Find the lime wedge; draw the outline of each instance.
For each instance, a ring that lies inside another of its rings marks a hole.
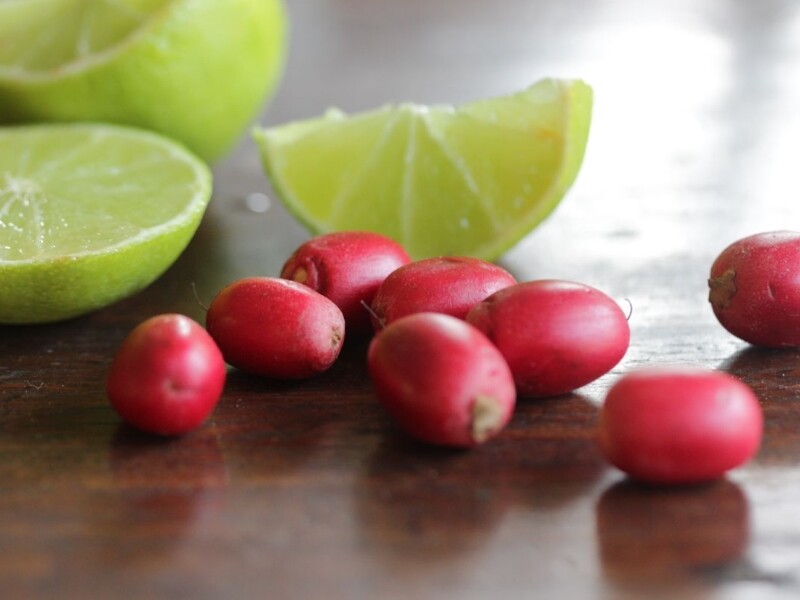
[[[351,116],[332,109],[320,118],[254,131],[267,174],[286,207],[314,234],[353,229],[377,231],[400,242],[415,259],[440,255],[470,255],[493,261],[515,244],[552,212],[576,178],[584,155],[590,125],[592,101],[592,89],[582,81],[546,79],[514,95],[477,101],[457,108],[446,106],[394,105]]]
[[[0,128],[0,323],[34,323],[61,320],[97,309],[141,290],[167,269],[185,248],[197,228],[211,196],[211,174],[204,162],[172,141],[152,133],[117,126],[77,125],[43,125]]]
[[[0,123],[51,121],[88,121],[121,123],[158,131],[179,140],[207,161],[219,157],[237,140],[277,84],[282,71],[286,44],[286,14],[281,0],[0,0]]]

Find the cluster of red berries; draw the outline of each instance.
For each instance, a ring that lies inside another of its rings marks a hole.
[[[338,358],[346,337],[372,336],[367,353],[368,370],[378,399],[402,430],[427,443],[460,447],[476,446],[498,434],[511,419],[518,395],[532,398],[562,395],[587,384],[610,371],[625,356],[631,336],[627,318],[617,302],[593,287],[560,279],[517,282],[508,271],[477,258],[443,257],[412,261],[403,248],[391,239],[370,232],[340,232],[317,237],[301,245],[284,264],[280,277],[250,277],[230,283],[214,298],[206,315],[206,328],[186,317],[173,314],[154,317],[138,326],[123,344],[113,362],[107,385],[109,399],[124,420],[143,430],[165,435],[183,434],[199,426],[214,409],[224,386],[226,363],[244,371],[273,378],[298,379],[326,371]],[[704,369],[662,368],[637,370],[622,377],[610,390],[601,409],[598,444],[609,461],[636,479],[664,483],[684,483],[713,479],[752,457],[760,443],[763,421],[760,406],[750,388],[727,374]]]

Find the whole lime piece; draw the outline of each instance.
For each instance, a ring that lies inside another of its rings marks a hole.
[[[10,0],[0,3],[0,122],[77,121],[99,121],[131,125],[157,131],[179,140],[205,160],[215,160],[233,145],[279,82],[284,62],[287,22],[282,0]]]

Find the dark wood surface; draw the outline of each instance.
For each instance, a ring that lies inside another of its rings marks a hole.
[[[178,440],[156,440],[122,426],[105,399],[104,380],[113,352],[131,328],[148,316],[178,311],[202,321],[204,303],[226,282],[250,274],[276,275],[286,256],[307,236],[274,199],[266,213],[250,210],[250,193],[271,194],[252,143],[246,140],[215,169],[217,193],[193,243],[170,271],[144,292],[92,315],[50,326],[0,328],[0,598],[50,598],[475,598],[797,598],[800,587],[800,352],[756,350],[730,336],[716,323],[706,299],[706,276],[712,260],[731,241],[757,231],[800,227],[800,183],[800,4],[789,1],[481,0],[289,0],[293,42],[283,86],[260,120],[269,124],[315,115],[330,105],[357,111],[390,101],[457,102],[514,91],[545,75],[582,77],[596,88],[595,120],[583,170],[571,193],[549,220],[501,260],[520,279],[555,277],[583,281],[633,305],[629,354],[613,372],[570,396],[522,403],[502,436],[471,452],[442,451],[419,445],[398,434],[373,398],[364,363],[365,345],[351,343],[332,371],[303,383],[278,383],[231,372],[223,399],[205,427]],[[619,375],[642,364],[689,363],[729,371],[754,387],[766,413],[764,444],[755,460],[712,485],[670,490],[636,486],[604,462],[593,441],[597,410],[608,387]]]

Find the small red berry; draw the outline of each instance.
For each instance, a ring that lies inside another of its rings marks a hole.
[[[599,446],[610,462],[634,479],[657,484],[680,484],[704,482],[721,477],[725,472],[746,462],[755,454],[760,444],[763,428],[763,415],[756,396],[749,387],[734,377],[722,372],[687,367],[663,367],[637,370],[624,376],[610,389],[600,412],[599,425]]]
[[[397,269],[387,277],[378,289],[372,304],[374,326],[376,330],[404,316],[420,312],[434,312],[447,314],[463,319],[472,307],[496,291],[514,284],[516,280],[507,270],[486,261],[469,257],[436,257],[409,263]]]
[[[467,316],[467,321],[474,325],[490,338],[510,365],[520,395],[535,397],[561,395],[587,384],[605,374],[621,360],[628,349],[630,334],[627,318],[617,303],[603,292],[584,284],[558,280],[539,280],[520,283],[500,290],[473,308]]]
[[[780,231],[753,235],[734,242],[719,255],[712,265],[709,280],[709,298],[714,314],[722,325],[733,335],[751,344],[767,347],[800,347],[800,232]]]
[[[370,305],[379,286],[388,275],[399,267],[410,262],[410,258],[402,246],[393,240],[377,233],[362,231],[344,231],[317,236],[299,246],[286,262],[280,276],[306,285],[330,299],[342,310],[345,318],[348,336],[371,333],[370,315],[366,307]]]
[[[418,313],[394,321],[374,337],[368,349],[368,369],[379,400],[401,428],[413,437],[432,444],[460,447],[475,446],[498,434],[511,418],[516,399],[512,374],[499,352],[483,334],[462,320],[439,313]]]
[[[289,280],[269,277],[251,277],[238,280],[228,285],[213,299],[206,316],[207,329],[222,351],[226,361],[233,366],[250,373],[276,378],[295,379],[310,377],[326,370],[334,363],[342,348],[345,331],[344,317],[338,307],[328,299],[306,286]]]
[[[124,341],[113,360],[107,380],[107,395],[112,406],[126,422],[141,430],[162,435],[179,435],[199,427],[212,412],[222,394],[226,373],[226,368],[221,352],[206,331],[190,318],[176,314],[167,314],[150,318],[136,327]]]

